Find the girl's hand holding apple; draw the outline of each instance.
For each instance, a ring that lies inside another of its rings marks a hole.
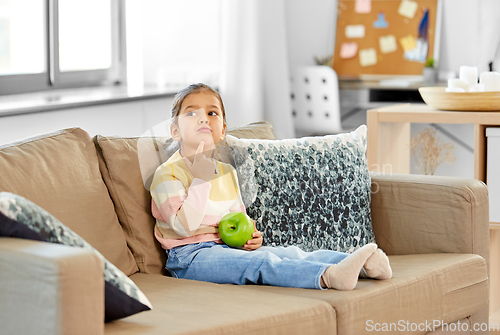
[[[243,247],[244,250],[246,250],[250,251],[255,250],[261,247],[263,240],[263,238],[261,232],[255,229],[255,231],[252,235],[253,238],[247,241],[247,242]]]
[[[250,251],[258,249],[262,244],[262,234],[256,229],[254,221],[244,212],[231,212],[224,216],[219,223],[219,233],[223,242],[232,247],[239,248]]]

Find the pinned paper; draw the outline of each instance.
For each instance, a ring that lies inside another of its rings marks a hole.
[[[376,28],[386,28],[388,27],[388,23],[385,19],[385,15],[383,12],[379,12],[381,13],[378,13],[378,18],[375,22],[374,20],[373,26]]]
[[[356,56],[358,50],[358,46],[357,43],[353,42],[345,42],[341,44],[340,54],[340,58],[345,59],[347,59],[352,58]]]
[[[408,51],[413,49],[416,48],[416,42],[414,37],[410,35],[407,36],[400,39],[400,42],[404,51]]]
[[[355,12],[358,13],[362,14],[365,13],[370,13],[371,11],[371,0],[356,0],[355,3]]]
[[[418,6],[417,2],[410,0],[402,0],[398,9],[398,13],[401,15],[411,19],[414,17],[417,10]]]
[[[373,47],[368,49],[364,49],[360,50],[359,55],[360,61],[360,65],[363,67],[369,66],[377,64],[377,56],[376,51]]]
[[[397,44],[396,39],[394,35],[386,35],[388,36],[383,36],[379,38],[379,43],[381,52],[385,54],[385,53],[389,53],[393,52],[397,50]]]
[[[429,16],[429,11],[427,7],[426,9],[425,7],[423,16],[419,24],[418,35],[419,37],[425,39],[423,40],[428,40],[428,36]]]
[[[416,38],[418,39],[413,39],[415,46],[414,48],[407,50],[404,51],[404,55],[405,59],[412,61],[415,61],[423,63],[425,62],[427,57],[428,51],[428,42],[421,38]]]
[[[347,38],[363,38],[365,35],[365,26],[363,25],[347,25],[345,29],[345,34]]]

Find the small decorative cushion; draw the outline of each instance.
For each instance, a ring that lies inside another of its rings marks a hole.
[[[351,252],[363,245],[375,241],[370,215],[371,181],[366,158],[367,129],[365,125],[350,133],[320,137],[306,137],[298,139],[272,140],[246,140],[227,136],[227,142],[233,153],[243,199],[249,216],[255,220],[257,228],[263,233],[264,245],[279,246],[295,245],[306,251],[325,249],[347,252]]]
[[[150,310],[152,307],[150,302],[140,289],[121,271],[106,259],[88,243],[45,210],[32,202],[18,195],[6,192],[0,192],[0,236],[24,238],[38,240],[84,248],[98,255],[102,260],[104,267],[105,293],[105,322],[125,317],[143,311]]]

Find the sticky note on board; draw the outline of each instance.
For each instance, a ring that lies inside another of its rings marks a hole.
[[[416,43],[415,39],[411,34],[400,39],[400,42],[404,51],[406,51],[414,49],[416,47]]]
[[[372,6],[371,5],[371,0],[356,0],[355,3],[355,12],[358,13],[362,14],[365,13],[370,13],[371,11]]]
[[[418,3],[414,1],[408,0],[402,0],[398,9],[398,13],[403,16],[407,17],[411,19],[414,17],[418,7]]]
[[[389,53],[393,52],[397,50],[397,44],[396,39],[394,35],[387,35],[379,38],[379,44],[381,52],[385,54],[385,53]]]
[[[345,28],[345,34],[347,38],[363,38],[365,35],[365,26],[363,25],[347,25]]]
[[[369,49],[364,49],[360,50],[359,54],[360,64],[362,67],[371,66],[377,64],[377,57],[376,50],[373,48],[367,48]]]
[[[378,14],[378,18],[373,24],[374,28],[379,28],[377,29],[386,28],[388,27],[388,23],[385,19],[385,13],[381,12],[379,13]]]
[[[358,49],[358,44],[355,42],[345,42],[341,44],[341,46],[339,56],[343,59],[347,59],[355,57],[357,53]]]

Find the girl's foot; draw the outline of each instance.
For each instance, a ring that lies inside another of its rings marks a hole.
[[[341,263],[331,265],[326,269],[321,278],[326,287],[341,290],[353,290],[357,284],[359,273],[369,258],[378,248],[375,243],[370,243],[360,248],[340,262]]]
[[[392,278],[392,270],[387,256],[381,249],[377,249],[367,260],[363,268],[364,271],[361,271],[360,277],[364,278],[381,279],[381,280],[388,279]]]

